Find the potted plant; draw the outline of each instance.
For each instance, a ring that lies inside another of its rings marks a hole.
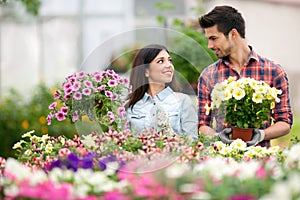
[[[75,73],[67,77],[65,81],[61,84],[62,88],[57,90],[54,95],[54,102],[49,107],[50,111],[47,118],[48,124],[49,126],[53,118],[59,121],[63,121],[69,119],[74,123],[83,120],[85,115],[89,120],[98,122],[103,132],[107,131],[108,129],[123,130],[126,121],[123,95],[127,93],[128,89],[128,80],[119,76],[119,75],[112,70],[106,70],[106,71],[90,73],[81,72]]]
[[[233,131],[232,135],[232,139],[240,138],[246,141],[251,140],[252,136],[252,128],[260,128],[264,127],[265,122],[272,120],[271,115],[275,107],[275,103],[281,102],[278,96],[283,92],[274,87],[270,87],[268,84],[263,81],[258,81],[252,78],[241,78],[236,81],[236,77],[230,77],[224,81],[220,83],[216,84],[211,94],[211,105],[206,105],[206,114],[209,114],[210,110],[217,109],[219,114],[223,114],[225,117],[224,121],[228,127],[232,127]],[[250,129],[248,138],[244,133],[236,135],[236,128],[243,128]]]

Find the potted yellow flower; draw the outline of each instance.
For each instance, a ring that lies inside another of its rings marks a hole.
[[[210,110],[214,109],[218,109],[218,113],[226,115],[224,121],[228,126],[233,128],[233,132],[232,139],[240,138],[246,141],[251,140],[252,136],[252,129],[250,132],[251,134],[247,137],[243,139],[242,136],[234,136],[234,128],[260,128],[264,126],[265,121],[270,121],[272,112],[275,107],[275,103],[281,102],[278,96],[283,92],[274,87],[270,87],[268,84],[263,81],[258,81],[252,78],[241,78],[236,81],[236,77],[230,77],[224,81],[220,83],[216,84],[211,94],[212,101],[210,106],[206,104],[206,114],[209,114]]]

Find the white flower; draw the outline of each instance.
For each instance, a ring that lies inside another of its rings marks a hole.
[[[240,100],[241,99],[245,96],[245,91],[243,89],[239,88],[235,88],[232,95],[233,95],[233,96],[236,100]]]
[[[262,103],[263,99],[264,98],[262,94],[260,93],[255,92],[252,97],[252,101],[256,103]]]
[[[244,141],[240,139],[237,139],[233,141],[230,145],[231,148],[240,150],[244,150],[247,146],[247,145]]]
[[[83,139],[84,138],[82,141],[85,146],[91,149],[93,149],[96,145],[95,141],[95,137],[91,134],[87,135],[83,135]]]

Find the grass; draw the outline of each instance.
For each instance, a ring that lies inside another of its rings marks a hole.
[[[279,138],[275,139],[274,138],[271,142],[272,146],[279,145],[277,146],[283,147],[287,147],[292,144],[290,140],[296,136],[300,137],[300,113],[298,114],[294,114],[294,120],[292,128],[289,134]]]

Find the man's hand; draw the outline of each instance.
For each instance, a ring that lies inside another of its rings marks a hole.
[[[265,134],[264,130],[259,129],[255,129],[254,128],[253,133],[254,134],[251,141],[246,142],[247,144],[247,146],[254,146],[258,144],[259,143],[264,140],[265,136]]]
[[[229,136],[232,132],[232,129],[230,128],[226,128],[224,129],[220,132],[218,134],[219,139],[224,143],[226,144],[230,144],[234,141],[230,139]]]

